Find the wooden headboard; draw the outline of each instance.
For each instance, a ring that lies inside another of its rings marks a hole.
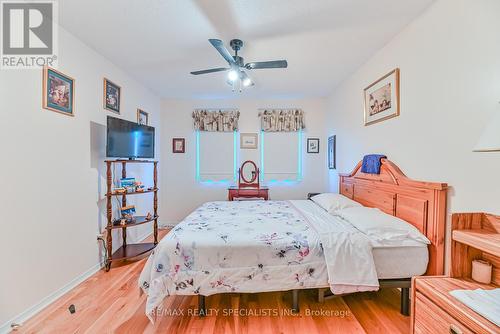
[[[393,162],[383,158],[380,174],[366,174],[361,172],[361,161],[350,174],[340,174],[339,189],[341,194],[358,202],[367,207],[375,207],[387,213],[400,218],[410,223],[419,229],[432,242],[429,246],[429,262],[426,275],[442,275],[444,271],[444,245],[446,217],[447,183],[440,183],[416,181],[408,178]]]

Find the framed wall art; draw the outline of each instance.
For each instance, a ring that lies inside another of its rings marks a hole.
[[[149,115],[148,113],[143,110],[139,109],[137,109],[137,123],[140,125],[148,125]]]
[[[43,72],[43,98],[42,107],[45,109],[50,110],[70,116],[74,116],[74,101],[75,83],[74,79],[60,72],[48,67],[44,67]]]
[[[319,153],[319,142],[320,142],[319,138],[307,138],[307,153]]]
[[[397,68],[392,71],[373,83],[364,90],[364,120],[365,126],[386,120],[400,115],[400,70]]]
[[[331,169],[336,169],[336,135],[335,135],[328,137],[328,168]]]
[[[240,136],[240,148],[243,149],[257,149],[258,143],[258,134],[256,133],[241,133]]]
[[[104,77],[103,88],[103,105],[104,109],[111,111],[115,113],[120,114],[121,94],[121,87],[112,82]]]
[[[172,141],[172,152],[175,153],[185,153],[185,138],[173,138]]]

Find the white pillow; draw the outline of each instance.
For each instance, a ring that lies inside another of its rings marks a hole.
[[[327,211],[327,212],[332,213],[336,211],[352,207],[361,207],[362,205],[340,194],[334,193],[323,193],[318,195],[311,197],[312,202],[313,201]]]
[[[353,225],[359,230],[373,239],[383,244],[392,244],[407,240],[413,240],[421,243],[430,244],[430,242],[416,227],[401,219],[385,213],[376,208],[360,207],[353,207],[338,211],[335,213]]]

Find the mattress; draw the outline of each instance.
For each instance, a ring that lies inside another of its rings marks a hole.
[[[378,278],[381,279],[408,278],[415,276],[423,275],[426,270],[428,262],[428,251],[427,247],[403,246],[405,247],[393,247],[373,248],[373,255]]]

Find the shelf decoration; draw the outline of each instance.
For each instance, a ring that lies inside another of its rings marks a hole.
[[[258,113],[261,121],[261,130],[265,132],[294,132],[299,131],[305,129],[305,119],[304,112],[300,109],[265,109]]]
[[[196,109],[192,114],[194,122],[194,126],[195,130],[199,131],[222,132],[232,132],[238,130],[238,124],[240,113],[237,109],[223,110],[218,110]]]

